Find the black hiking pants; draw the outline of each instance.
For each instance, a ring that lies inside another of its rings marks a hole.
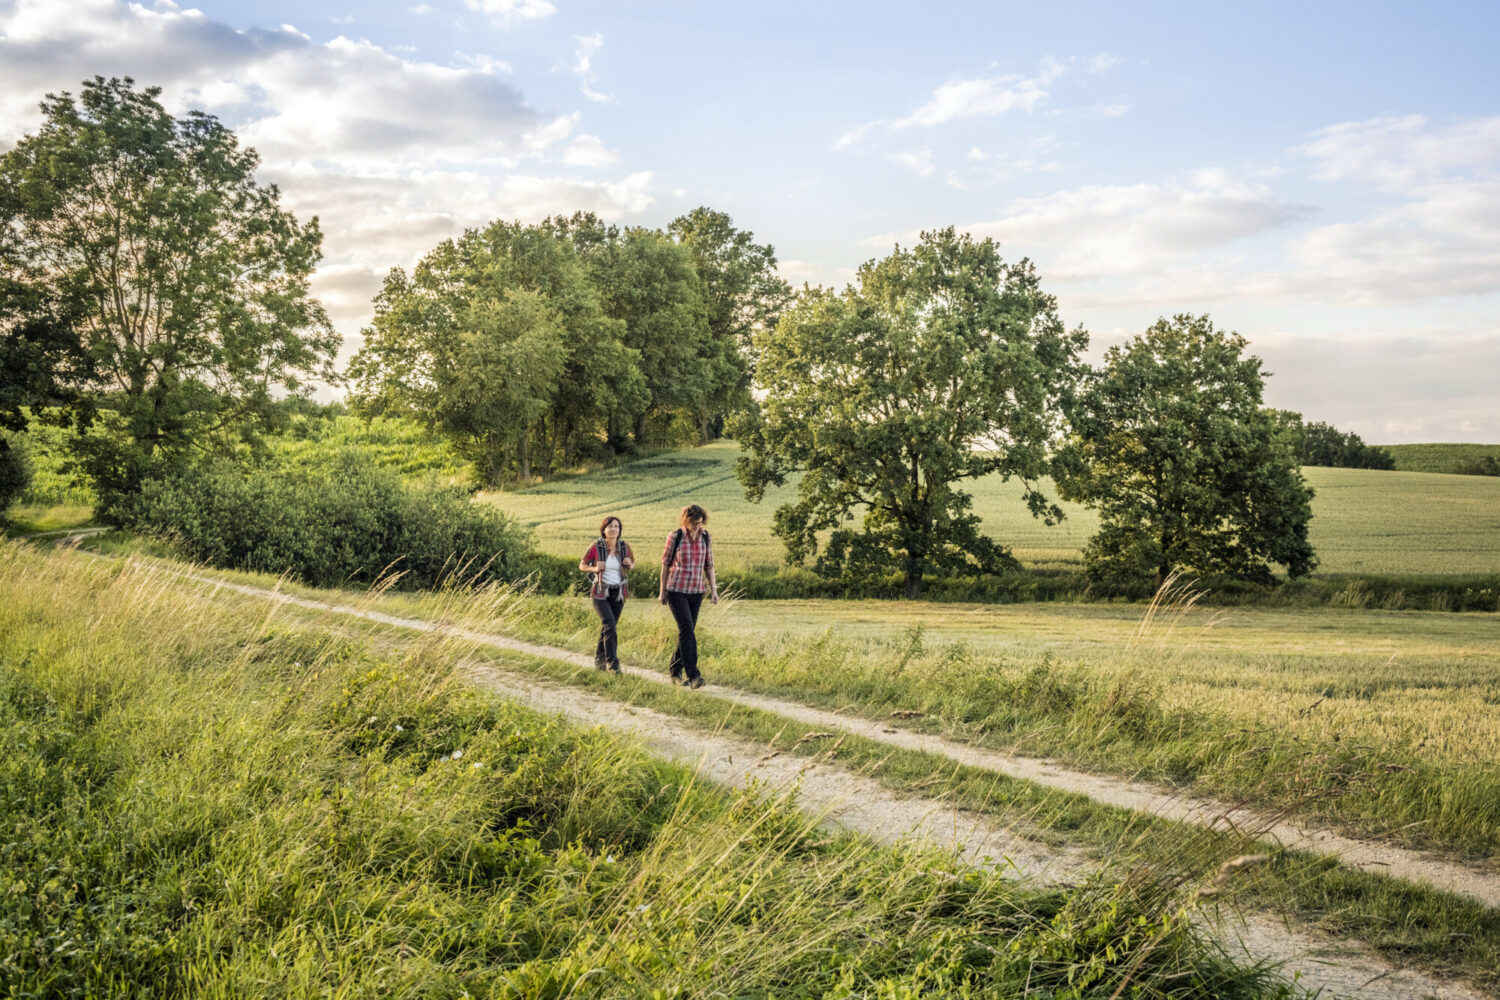
[[[690,681],[699,676],[697,647],[695,629],[704,593],[686,593],[668,590],[666,594],[667,604],[678,627],[678,640],[669,665],[671,677],[684,678]]]
[[[601,629],[595,655],[595,667],[601,669],[611,669],[618,672],[620,668],[618,649],[617,625],[625,603],[619,587],[611,587],[606,590],[606,598],[593,598],[592,603],[601,620]]]

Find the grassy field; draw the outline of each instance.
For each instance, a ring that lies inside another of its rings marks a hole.
[[[1386,445],[1382,447],[1391,452],[1396,462],[1396,469],[1401,471],[1455,474],[1462,464],[1490,457],[1500,460],[1500,444],[1432,443],[1425,444]]]
[[[642,460],[617,468],[514,492],[487,493],[481,496],[534,528],[542,550],[565,557],[581,557],[605,513],[619,514],[639,552],[657,560],[656,547],[673,526],[680,506],[695,501],[709,509],[716,550],[724,567],[773,567],[781,563],[783,548],[771,532],[773,509],[794,494],[792,486],[769,492],[759,506],[747,502],[733,472],[738,446],[728,441]],[[1394,574],[1461,575],[1500,572],[1500,479],[1307,467],[1303,472],[1316,491],[1311,533],[1320,561],[1319,574]],[[1064,523],[1051,529],[1025,512],[1018,484],[989,479],[974,483],[975,506],[989,532],[1028,566],[1078,568],[1082,548],[1098,524],[1092,512],[1070,505]]]
[[[1172,782],[1330,826],[1419,846],[1446,848],[1494,869],[1500,775],[1494,762],[1496,657],[1492,617],[1326,609],[1157,612],[1147,621],[1140,607],[1054,604],[997,608],[893,602],[733,602],[706,610],[701,630],[705,671],[716,682],[885,720],[895,711],[919,715],[895,724],[1102,770]],[[1276,852],[1272,862],[1239,887],[1245,901],[1369,943],[1391,956],[1499,988],[1500,914],[1470,901],[1293,852]],[[902,794],[913,791],[982,812],[1039,842],[1083,847],[1123,863],[1180,868],[1187,858],[1215,858],[1206,870],[1245,849],[1093,802],[922,754],[854,738],[840,744],[839,761]],[[279,583],[294,593],[545,640],[585,652],[592,648],[597,622],[581,599],[442,594],[340,594]],[[813,727],[658,684],[614,679],[552,661],[496,653],[506,666],[663,711],[800,756],[818,753]],[[628,662],[663,666],[673,633],[665,611],[640,600],[626,607],[623,651]],[[389,647],[389,629],[289,608],[278,615],[282,629],[339,628]],[[272,587],[279,581],[245,573],[215,572],[214,576]],[[161,561],[149,578],[165,589],[174,564]],[[225,611],[247,613],[230,598]]]
[[[338,622],[268,618],[263,602],[195,585],[150,562],[104,560],[0,544],[0,848],[7,890],[0,897],[0,987],[6,995],[158,997],[682,997],[721,994],[786,997],[1035,996],[1245,997],[1290,995],[1264,971],[1235,969],[1197,938],[1175,873],[1154,884],[1150,871],[1116,872],[1116,881],[1059,889],[1026,888],[991,871],[954,876],[948,855],[888,849],[818,830],[785,802],[719,792],[599,731],[582,731],[493,700],[456,679],[462,649],[434,639],[394,652],[339,635]]]
[[[1500,851],[1500,616],[1344,609],[1180,608],[1147,615],[1141,606],[1054,603],[1006,606],[884,601],[738,601],[705,610],[699,631],[704,673],[723,683],[882,719],[899,710],[919,715],[916,725],[966,741],[1118,774],[1145,777],[1363,834],[1485,859]],[[535,598],[511,627],[522,635],[589,653],[598,623],[583,599]],[[669,615],[651,600],[630,602],[621,623],[622,655],[635,662],[664,665],[676,634]],[[434,614],[440,598],[389,594],[391,611]]]

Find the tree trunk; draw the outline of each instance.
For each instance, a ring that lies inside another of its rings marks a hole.
[[[636,418],[633,432],[633,436],[636,447],[639,449],[643,447],[645,443],[646,426],[647,416],[646,412],[642,411]]]
[[[518,461],[519,465],[518,478],[524,484],[528,483],[531,477],[530,462],[530,429],[523,429],[518,445]]]

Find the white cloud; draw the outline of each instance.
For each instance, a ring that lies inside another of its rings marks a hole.
[[[859,143],[874,129],[879,126],[885,124],[885,120],[877,120],[850,129],[840,135],[835,141],[832,148],[836,150],[847,149]]]
[[[20,0],[8,9],[0,6],[0,124],[0,141],[16,139],[40,120],[34,103],[47,91],[78,90],[78,81],[96,75],[136,75],[139,85],[162,85],[164,102],[176,113],[193,106],[219,115],[267,159],[315,159],[329,164],[404,161],[423,163],[477,159],[505,163],[536,154],[547,127],[517,89],[502,78],[503,66],[483,65],[456,68],[408,59],[365,41],[338,38],[319,45],[293,28],[237,30],[197,12],[159,4],[155,9],[108,0]]]
[[[1042,197],[1015,200],[1000,218],[967,226],[974,235],[992,236],[1010,248],[1013,255],[1034,255],[1037,248],[1052,248],[1047,273],[1052,278],[1075,280],[1152,272],[1179,258],[1222,247],[1304,218],[1310,209],[1281,201],[1265,186],[1235,180],[1221,171],[1200,171],[1186,183],[1086,186]]]
[[[421,3],[408,8],[409,12],[421,16],[432,14],[436,12],[436,8],[429,4],[425,3]]]
[[[915,172],[918,176],[926,177],[934,173],[935,167],[930,151],[924,149],[907,151],[891,155],[891,159]]]
[[[616,151],[608,149],[598,137],[587,134],[579,134],[563,151],[562,160],[566,165],[584,167],[602,167],[611,165],[619,161],[619,155]]]
[[[1455,171],[1493,171],[1500,166],[1500,116],[1467,120],[1434,128],[1421,114],[1338,124],[1315,132],[1311,141],[1298,150],[1318,162],[1313,176],[1326,180],[1365,180],[1388,190],[1403,191],[1447,177]]]
[[[591,71],[593,55],[603,47],[603,37],[600,32],[589,36],[573,36],[576,43],[575,54],[575,60],[571,71],[580,75],[588,75]]]
[[[603,46],[604,40],[601,32],[587,36],[573,36],[576,44],[572,72],[581,78],[580,92],[591,101],[602,103],[612,101],[614,96],[594,89],[593,85],[598,77],[592,70],[593,59]]]
[[[523,21],[544,18],[556,12],[556,8],[547,0],[465,0],[465,6],[469,9],[486,15],[493,23],[503,26],[514,24]]]
[[[1101,53],[1091,58],[1086,65],[1087,72],[1097,75],[1105,73],[1121,62],[1120,57],[1107,53]]]
[[[962,118],[994,116],[1015,110],[1031,113],[1040,108],[1048,100],[1048,88],[1053,79],[1063,71],[1061,64],[1050,63],[1036,77],[1006,75],[957,80],[938,87],[926,103],[909,116],[895,122],[892,128],[901,129],[913,126],[934,126]]]

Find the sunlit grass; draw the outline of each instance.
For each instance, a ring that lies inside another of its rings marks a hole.
[[[774,567],[782,563],[784,548],[771,532],[773,511],[796,494],[793,486],[768,490],[763,503],[750,505],[733,473],[738,444],[725,440],[699,448],[669,453],[596,473],[520,491],[482,494],[483,498],[534,527],[539,548],[556,555],[574,558],[585,550],[605,513],[619,514],[639,550],[654,549],[675,525],[677,512],[687,502],[698,502],[710,511],[716,551],[725,567]],[[1359,573],[1457,575],[1500,572],[1500,478],[1308,468],[1302,471],[1315,490],[1311,535],[1323,574]],[[976,511],[983,517],[985,530],[1031,567],[1079,568],[1082,549],[1098,524],[1094,512],[1066,504],[1067,519],[1053,528],[1029,516],[1020,498],[1021,486],[992,478],[972,483]]]
[[[0,544],[0,843],[8,886],[0,899],[0,982],[11,995],[210,996],[699,996],[728,990],[739,996],[1012,995],[1045,988],[1052,996],[1278,996],[1264,972],[1237,970],[1198,942],[1184,870],[1138,867],[1071,890],[1025,887],[992,870],[956,873],[951,856],[917,849],[890,850],[822,831],[785,801],[718,791],[600,731],[584,731],[489,698],[456,678],[464,646],[431,638],[388,650],[338,634],[340,622],[279,613],[269,603],[190,582],[161,562],[113,560]],[[492,591],[470,599],[447,595],[453,614],[524,615],[526,602]]]

